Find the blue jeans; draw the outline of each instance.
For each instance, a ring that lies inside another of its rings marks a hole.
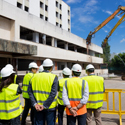
[[[86,125],[86,120],[87,114],[82,114],[84,115],[80,115],[76,117],[75,117],[68,115],[67,116],[67,125],[76,125],[76,119],[78,119],[78,125]]]
[[[55,125],[56,117],[56,110],[52,111],[50,110],[46,110],[45,108],[45,110],[37,112],[36,110],[35,113],[34,125],[45,125],[45,120],[47,123],[47,125]]]

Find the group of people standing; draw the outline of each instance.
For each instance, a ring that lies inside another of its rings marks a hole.
[[[31,109],[31,119],[32,125],[55,125],[57,106],[58,108],[58,124],[63,125],[63,114],[66,107],[67,121],[67,125],[76,125],[76,119],[78,119],[78,125],[92,125],[92,111],[94,114],[96,125],[101,125],[101,108],[103,104],[103,94],[105,90],[104,83],[104,79],[101,77],[95,75],[94,72],[95,69],[93,65],[89,64],[86,68],[86,72],[88,76],[84,77],[80,77],[82,71],[82,67],[78,64],[73,65],[71,70],[67,67],[63,69],[62,74],[63,74],[63,78],[59,80],[57,76],[51,72],[54,66],[53,61],[49,59],[45,59],[42,64],[39,68],[39,73],[37,73],[38,66],[35,62],[29,63],[29,73],[26,74],[23,79],[23,90],[21,90],[19,85],[15,84],[16,82],[17,75],[15,75],[15,71],[13,71],[13,67],[6,66],[1,70],[1,74],[2,80],[0,84],[0,125],[26,125],[26,118],[28,114],[30,107]],[[22,112],[22,108],[19,97],[22,92],[25,100],[25,104],[24,108],[23,113]],[[21,124],[20,121],[20,114],[22,113]]]

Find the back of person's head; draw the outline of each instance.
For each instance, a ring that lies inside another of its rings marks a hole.
[[[86,66],[86,71],[90,73],[93,73],[95,69],[93,65],[91,64],[90,64]]]
[[[62,73],[64,78],[68,78],[71,74],[71,70],[67,67],[63,69]]]
[[[15,71],[14,71],[10,68],[4,67],[3,69],[2,67],[1,74],[2,80],[0,84],[0,92],[2,92],[2,89],[7,87],[12,83],[14,83]]]
[[[32,62],[30,63],[28,68],[30,69],[34,68],[37,69],[38,67],[36,63],[34,62]]]
[[[44,60],[42,65],[43,65],[44,70],[51,70],[53,66],[54,65],[52,60],[50,59],[46,59]]]
[[[74,64],[72,67],[72,72],[74,76],[79,77],[81,75],[82,69],[81,65],[77,64]]]

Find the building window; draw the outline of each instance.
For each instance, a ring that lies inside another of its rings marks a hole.
[[[48,17],[45,17],[45,21],[48,21]]]
[[[69,33],[70,31],[70,29],[68,28]]]
[[[70,15],[70,11],[68,9],[68,15]]]
[[[58,2],[56,0],[56,7],[58,7]]]
[[[62,21],[62,15],[60,13],[60,18]]]
[[[60,28],[62,28],[62,25],[60,23]]]
[[[25,6],[25,11],[27,11],[28,13],[29,9],[29,8]]]
[[[40,4],[40,8],[44,9],[44,5],[41,1]]]
[[[60,10],[62,10],[62,5],[60,3]]]
[[[17,7],[21,9],[22,7],[22,3],[21,5],[18,1],[17,3]]]
[[[48,7],[49,6],[45,5],[45,11],[48,11]]]
[[[40,15],[40,18],[43,19],[44,19],[44,17],[41,13]]]
[[[56,16],[58,19],[58,12],[56,12]]]
[[[70,20],[68,18],[68,23],[70,26]]]
[[[58,23],[56,21],[56,26],[58,26]]]

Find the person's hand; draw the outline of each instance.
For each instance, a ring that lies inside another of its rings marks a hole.
[[[37,111],[40,111],[40,107],[38,103],[37,105],[36,103],[35,108]]]
[[[77,107],[73,107],[71,108],[77,112],[78,110],[78,108]]]
[[[43,105],[39,105],[39,107],[41,112],[44,108],[44,106]]]
[[[77,111],[75,111],[72,107],[70,110],[71,115],[72,113],[75,118],[77,115]]]

